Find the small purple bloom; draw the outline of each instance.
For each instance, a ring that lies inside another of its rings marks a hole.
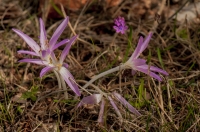
[[[13,29],[13,31],[19,35],[31,48],[34,51],[30,51],[22,50],[18,51],[18,53],[27,54],[35,56],[40,57],[40,59],[23,59],[18,62],[23,62],[32,63],[45,66],[41,71],[40,74],[40,78],[48,72],[53,70],[60,74],[71,89],[79,96],[80,96],[80,92],[78,88],[78,87],[74,81],[74,78],[68,70],[68,66],[64,61],[65,58],[69,52],[69,50],[72,44],[73,44],[77,37],[77,35],[73,37],[70,39],[65,39],[58,43],[57,42],[58,39],[64,30],[68,23],[68,16],[67,18],[63,20],[63,21],[56,30],[49,41],[48,42],[44,24],[41,18],[40,21],[40,46],[31,38],[22,32],[16,29]],[[64,44],[67,44],[63,51],[62,51],[60,59],[57,59],[53,51]]]
[[[119,16],[120,17],[116,18],[114,24],[115,22],[115,26],[112,27],[116,30],[117,33],[125,34],[125,32],[128,28],[128,27],[125,22],[124,18]]]
[[[132,74],[134,75],[136,71],[139,71],[151,76],[152,77],[160,81],[162,81],[161,77],[155,73],[161,73],[165,75],[167,75],[169,74],[165,71],[159,68],[152,66],[150,66],[146,64],[146,60],[142,59],[140,59],[138,58],[141,53],[146,49],[150,40],[152,36],[152,32],[150,32],[148,36],[144,39],[145,38],[141,37],[140,36],[138,44],[134,52],[127,62],[123,65],[125,65],[132,69]]]

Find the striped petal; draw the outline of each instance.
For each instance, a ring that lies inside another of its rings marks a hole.
[[[16,51],[20,54],[26,54],[36,56],[40,56],[34,52],[30,51],[22,50],[18,50],[20,51]]]
[[[146,38],[145,38],[143,42],[143,37],[140,37],[138,44],[134,52],[131,57],[132,59],[136,58],[134,59],[138,58],[141,53],[146,49],[153,34],[151,31]]]
[[[23,59],[18,62],[23,62],[32,63],[40,65],[48,65],[48,62],[40,60],[41,59]]]
[[[40,49],[40,48],[36,42],[31,38],[27,35],[20,31],[16,29],[11,29],[20,36],[31,48],[33,50],[38,54],[40,53],[38,53]]]
[[[150,71],[150,69],[146,69],[146,68],[142,66],[138,66],[134,68],[136,69],[134,70],[137,70],[146,74],[158,80],[158,81],[162,81],[161,77],[158,75]]]
[[[45,47],[47,41],[47,37],[45,27],[42,19],[41,18],[39,19],[40,25],[40,41],[42,49],[45,50],[46,49],[46,45]]]
[[[79,96],[81,95],[81,94],[76,83],[71,80],[74,80],[74,78],[71,74],[65,67],[61,67],[61,70],[60,68],[59,72],[70,88]]]
[[[65,59],[67,54],[68,54],[71,47],[71,46],[74,42],[78,36],[76,35],[77,36],[73,36],[68,43],[62,52],[60,59],[60,63],[63,63],[64,59]]]
[[[52,36],[49,42],[51,50],[57,42],[58,39],[64,30],[68,23],[68,17],[63,20],[63,21],[56,30]]]
[[[136,59],[132,60],[133,65],[136,66],[145,65],[146,64],[146,60],[142,59]]]
[[[157,67],[151,66],[150,66],[150,70],[156,72],[161,73],[165,75],[169,75],[167,72]],[[148,69],[149,67],[148,65],[144,65],[143,67]]]
[[[52,50],[52,51],[67,43],[71,40],[68,39],[65,39],[63,40],[57,44],[55,45],[54,46]]]
[[[141,36],[139,39],[137,46],[135,50],[130,58],[132,60],[137,58],[140,54],[140,48],[143,43],[144,38]]]
[[[54,67],[47,66],[43,68],[40,73],[40,77],[44,76],[47,72],[51,71]]]

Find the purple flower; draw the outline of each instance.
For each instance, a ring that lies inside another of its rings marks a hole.
[[[45,66],[41,71],[40,73],[40,77],[41,77],[49,71],[53,70],[60,74],[71,89],[79,96],[80,96],[80,92],[78,88],[78,87],[74,81],[74,79],[70,72],[68,70],[68,66],[64,61],[65,58],[68,53],[71,46],[74,42],[76,40],[77,36],[75,36],[70,39],[65,39],[58,43],[57,42],[58,39],[64,30],[68,23],[68,16],[67,18],[63,20],[63,21],[56,30],[50,40],[49,42],[47,39],[47,37],[43,21],[40,18],[40,46],[31,38],[22,32],[16,29],[13,29],[13,31],[19,35],[31,48],[33,51],[22,50],[18,51],[18,53],[27,54],[35,56],[40,57],[40,59],[23,59],[18,62],[23,62],[32,63]],[[62,45],[65,45],[63,44],[67,44],[63,51],[62,51],[59,61],[55,56],[55,55],[53,51]]]
[[[123,65],[125,65],[132,69],[132,74],[134,75],[136,71],[139,71],[151,76],[152,77],[160,81],[162,81],[161,77],[155,73],[161,73],[165,75],[167,75],[169,74],[165,71],[159,68],[152,66],[150,66],[146,64],[146,60],[138,58],[141,53],[145,50],[148,45],[149,42],[152,36],[152,32],[150,32],[148,36],[144,39],[145,38],[141,37],[140,36],[138,44],[134,52],[127,62]]]
[[[100,94],[94,94],[83,98],[77,106],[77,108],[83,106],[85,104],[91,104],[89,105],[99,104],[101,102],[100,110],[98,120],[99,123],[103,123],[103,115],[104,111],[105,101],[102,95]],[[119,94],[115,92],[114,92],[111,94],[115,96],[112,96],[117,100],[132,113],[137,115],[140,116],[141,114],[132,106]],[[117,115],[121,118],[122,118],[122,116],[119,110],[112,97],[111,96],[107,96],[107,98],[114,109]]]
[[[119,16],[120,17],[116,18],[114,24],[115,22],[115,26],[112,27],[117,31],[115,32],[119,33],[124,34],[125,32],[128,28],[128,27],[125,22],[124,18]]]
[[[40,19],[40,46],[31,38],[19,30],[15,29],[11,29],[20,36],[30,47],[33,51],[19,50],[18,53],[27,54],[35,56],[38,56],[42,58],[40,59],[46,59],[44,58],[51,54],[52,51],[65,44],[69,42],[70,41],[69,39],[65,39],[58,43],[57,42],[58,39],[60,35],[61,35],[68,23],[68,16],[67,18],[63,20],[63,21],[56,30],[50,40],[49,42],[47,39],[47,37],[45,27],[43,22],[41,18]]]

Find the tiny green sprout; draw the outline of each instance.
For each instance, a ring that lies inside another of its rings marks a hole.
[[[38,87],[32,87],[30,91],[26,91],[26,92],[22,94],[22,98],[27,99],[31,99],[32,101],[36,101],[37,99],[36,95],[38,91]]]
[[[21,115],[23,111],[23,109],[22,111],[21,106],[17,106],[17,110]]]
[[[187,38],[188,40],[188,36],[187,29],[182,29],[178,31],[177,30],[177,35],[181,38],[186,40]]]

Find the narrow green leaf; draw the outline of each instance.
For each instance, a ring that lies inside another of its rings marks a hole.
[[[52,6],[59,15],[64,16],[61,10],[57,7],[53,1],[51,1],[51,4]]]
[[[164,65],[162,60],[161,53],[159,48],[157,48],[157,53],[159,61],[163,69],[164,69]]]

